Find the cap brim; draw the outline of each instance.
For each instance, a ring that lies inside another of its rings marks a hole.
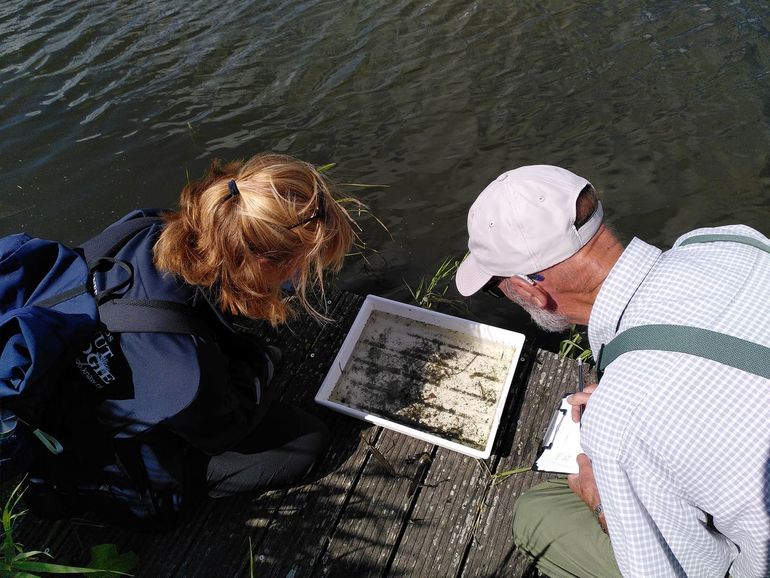
[[[471,253],[459,266],[455,278],[456,285],[460,294],[464,296],[469,296],[479,291],[493,276],[484,272],[474,257]]]

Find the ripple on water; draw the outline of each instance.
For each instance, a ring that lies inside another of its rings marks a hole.
[[[717,1],[706,5],[656,4],[641,9],[634,3],[494,2],[443,0],[348,3],[313,0],[213,3],[202,0],[113,2],[107,0],[0,2],[0,204],[13,207],[18,185],[35,198],[36,210],[18,214],[36,234],[68,238],[93,231],[137,205],[171,205],[187,177],[201,174],[210,156],[241,157],[266,148],[291,153],[317,163],[338,162],[332,175],[344,180],[389,184],[389,188],[362,190],[362,197],[394,233],[394,241],[374,227],[364,231],[380,252],[382,267],[369,290],[376,292],[381,278],[413,280],[449,254],[461,256],[466,249],[465,212],[475,196],[494,176],[514,166],[536,162],[560,163],[584,174],[605,193],[608,215],[624,238],[636,235],[661,243],[685,229],[734,217],[758,228],[767,227],[767,152],[770,148],[770,46],[766,5]],[[373,271],[354,262],[342,276],[365,286]],[[725,204],[726,190],[740,198],[740,209]],[[15,230],[13,213],[0,223],[6,233]]]

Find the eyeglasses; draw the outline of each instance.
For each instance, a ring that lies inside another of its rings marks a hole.
[[[311,216],[293,225],[286,227],[287,230],[291,230],[298,227],[306,224],[316,219],[322,219],[325,214],[324,195],[322,191],[317,194],[318,203],[316,209]]]
[[[501,282],[506,278],[504,277],[493,277],[482,287],[481,291],[497,299],[505,297],[505,295],[499,286]]]
[[[507,278],[505,277],[494,276],[482,287],[481,291],[495,298],[501,298],[505,297],[505,294],[500,287],[501,282]],[[533,274],[527,275],[517,274],[516,276],[528,282],[529,284],[534,286],[536,281],[539,282],[544,281],[544,276],[539,274]]]

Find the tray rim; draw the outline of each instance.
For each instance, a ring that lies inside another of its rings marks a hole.
[[[314,398],[316,403],[343,414],[369,422],[374,424],[475,458],[486,459],[491,453],[508,396],[513,377],[522,354],[525,336],[520,333],[490,325],[476,322],[369,294],[365,299],[352,325]],[[481,450],[396,422],[376,414],[364,411],[329,399],[355,346],[373,310],[377,310],[467,334],[472,332],[477,336],[512,345],[516,348],[516,353],[508,369],[503,387],[500,394],[485,448]]]

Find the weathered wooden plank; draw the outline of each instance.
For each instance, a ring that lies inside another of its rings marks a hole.
[[[59,520],[55,521],[41,520],[27,513],[25,517],[18,521],[14,528],[14,540],[24,546],[25,551],[34,550],[49,551],[53,554],[59,551],[61,543],[66,539],[71,530],[69,520]]]
[[[347,501],[351,488],[360,475],[367,455],[358,433],[369,425],[345,417],[313,404],[312,399],[335,356],[363,300],[359,295],[343,294],[338,300],[334,314],[335,323],[322,326],[315,341],[287,386],[286,399],[304,406],[322,416],[332,432],[332,445],[317,474],[319,478],[315,483],[290,489],[277,509],[266,535],[254,548],[255,560],[255,573],[260,576],[308,576],[324,551],[341,510]],[[248,567],[241,571],[247,576]]]
[[[435,459],[403,536],[401,545],[393,561],[392,570],[398,575],[416,575],[455,576],[462,566],[468,544],[474,534],[477,520],[480,515],[487,487],[491,481],[491,470],[487,463],[439,447]],[[508,422],[516,419],[522,391],[529,367],[528,356],[524,351],[511,386],[495,446],[494,453],[498,452],[501,445],[500,436],[506,431]],[[489,461],[493,463],[496,458],[494,454]]]
[[[336,524],[340,512],[347,501],[351,488],[359,476],[366,459],[366,452],[357,438],[362,427],[339,416],[336,423],[330,423],[334,438],[318,480],[314,483],[288,489],[285,497],[277,507],[267,534],[254,548],[255,574],[261,577],[309,576],[323,553]],[[247,570],[244,566],[242,573],[247,576]]]
[[[46,545],[55,561],[61,563],[77,565],[85,565],[90,560],[90,548],[96,545],[107,543],[115,544],[119,552],[134,551],[139,557],[139,566],[135,572],[136,577],[176,576],[180,558],[186,557],[191,537],[198,531],[200,521],[205,518],[208,504],[203,504],[200,509],[194,512],[173,532],[161,533],[142,533],[124,530],[85,519],[75,519],[56,522],[56,527],[67,529]]]
[[[287,389],[283,397],[289,401],[326,414],[326,410],[315,404],[313,399],[350,328],[363,302],[363,297],[349,293],[344,293],[339,295],[330,311],[331,322],[321,325],[313,320],[306,319],[299,328],[290,327],[288,331],[298,336],[304,350],[301,361],[295,361],[279,381]],[[282,349],[289,351],[297,345],[289,341]]]
[[[392,576],[454,576],[462,561],[466,543],[473,531],[473,527],[489,476],[478,460],[439,447],[434,461],[404,533],[402,540],[391,567]]]
[[[315,571],[313,576],[354,576],[358,577],[383,576],[396,546],[425,472],[430,465],[432,445],[389,430],[381,430],[374,449],[368,449],[368,461],[347,502],[332,536],[327,550]]]
[[[513,475],[491,485],[484,502],[484,508],[466,558],[462,573],[463,577],[521,576],[529,566],[529,562],[514,549],[511,532],[513,504],[518,496],[528,488],[552,476],[536,472],[527,472]],[[565,391],[574,390],[576,381],[575,362],[545,351],[538,351],[535,365],[529,378],[520,416],[512,431],[513,437],[510,454],[502,456],[496,465],[496,472],[504,472],[511,469],[532,464],[552,414]]]
[[[285,491],[266,492],[259,500],[245,496],[239,496],[217,500],[210,502],[208,515],[200,518],[198,528],[191,534],[183,552],[175,552],[168,554],[176,559],[176,567],[174,576],[197,577],[206,578],[210,576],[237,576],[248,563],[250,552],[250,543],[259,542],[267,532],[277,509],[283,499]],[[149,549],[154,554],[156,549],[146,545],[145,555]]]

